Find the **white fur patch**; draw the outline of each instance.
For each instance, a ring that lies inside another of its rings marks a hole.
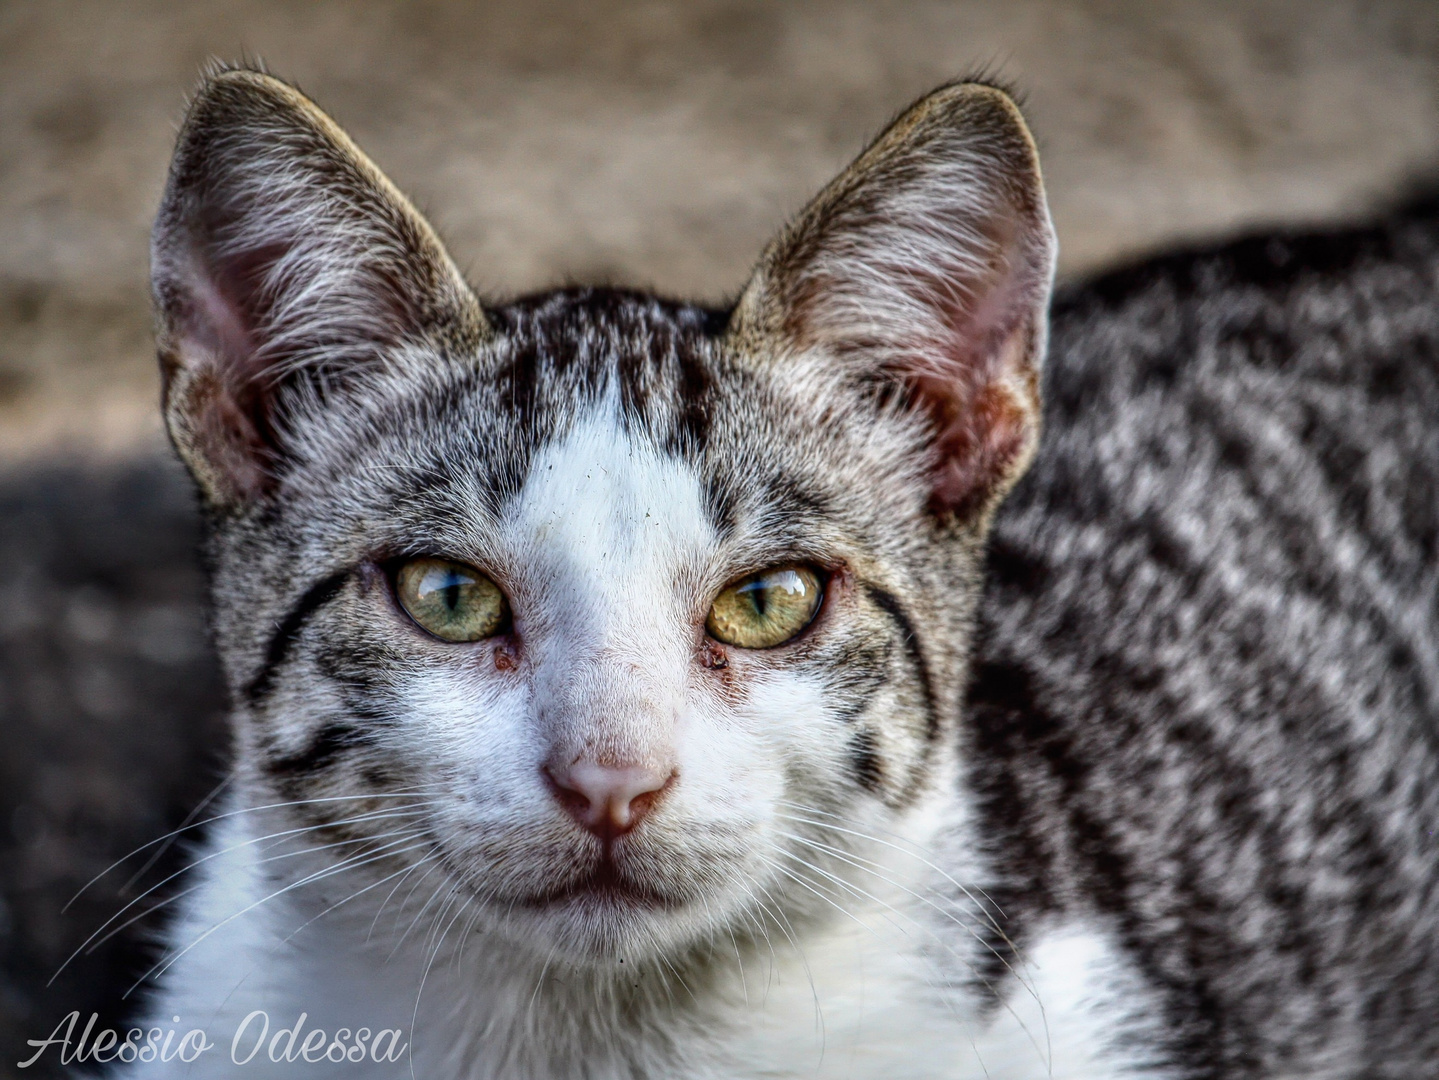
[[[1108,931],[1092,923],[1074,922],[1049,930],[1028,952],[1021,973],[1027,985],[1012,985],[1004,1010],[971,1048],[975,1075],[986,1075],[992,1080],[1025,1080],[1042,1077],[1054,1080],[1091,1080],[1110,1077],[1160,1077],[1167,1074],[1149,1064],[1145,1036],[1159,1027],[1158,1004]]]
[[[837,1080],[904,1080],[950,1076],[959,1080],[1157,1080],[1168,1073],[1149,1064],[1146,1035],[1155,1024],[1155,1003],[1109,933],[1096,926],[1077,922],[1057,927],[1037,940],[1016,978],[1006,981],[1004,1008],[984,1022],[975,1018],[976,1002],[954,991],[940,991],[926,981],[924,960],[914,951],[919,942],[895,920],[873,921],[849,925],[806,949],[804,965],[761,991],[754,1043],[744,1049],[745,1076],[833,1078]]]

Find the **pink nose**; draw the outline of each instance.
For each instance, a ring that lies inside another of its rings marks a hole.
[[[557,799],[580,825],[603,840],[611,840],[633,829],[653,807],[675,776],[674,769],[662,770],[641,766],[606,766],[582,759],[566,767],[546,766],[545,770]]]

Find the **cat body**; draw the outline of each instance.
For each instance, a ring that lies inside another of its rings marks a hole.
[[[1043,371],[1054,247],[1032,142],[1004,93],[975,83],[942,88],[906,113],[771,244],[734,308],[717,312],[614,289],[569,289],[482,307],[414,209],[310,102],[267,75],[236,70],[211,77],[190,107],[155,234],[154,273],[168,426],[207,506],[217,641],[235,699],[235,773],[156,971],[155,1024],[203,1030],[214,1045],[192,1062],[138,1062],[124,1076],[306,1075],[465,1077],[1418,1076],[1435,1053],[1422,1017],[1438,999],[1432,868],[1435,477],[1434,242],[1421,228],[1335,272],[1333,295],[1193,273],[1077,294],[1058,309],[1056,366]],[[1313,509],[1335,483],[1313,441],[1361,422],[1363,527]],[[1041,384],[1050,428],[1037,460]]]
[[[1179,1059],[1201,1076],[1412,1077],[1439,1075],[1439,1034],[1425,1020],[1439,1000],[1439,424],[1439,217],[1430,206],[1351,233],[1258,236],[1211,251],[1179,254],[1088,283],[1056,299],[1046,391],[1046,446],[996,519],[971,692],[968,761],[1012,884],[994,897],[1012,916],[1076,906],[1104,913],[1157,997]]]

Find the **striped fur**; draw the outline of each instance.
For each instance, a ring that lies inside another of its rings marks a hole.
[[[1100,282],[1056,307],[1057,366],[1042,371],[1053,246],[1033,145],[1009,97],[988,85],[945,86],[910,109],[773,241],[732,309],[713,311],[624,290],[575,288],[482,305],[416,212],[313,104],[268,75],[232,70],[209,78],[189,111],[155,233],[155,287],[169,429],[209,508],[217,641],[235,698],[236,777],[160,966],[154,1016],[204,1028],[220,1045],[192,1069],[136,1066],[131,1075],[230,1076],[229,1036],[254,1009],[313,1029],[402,1028],[414,1058],[333,1068],[334,1075],[458,1077],[1414,1077],[1433,1073],[1436,933],[1434,688],[1439,258],[1432,221],[1334,242],[1274,238]],[[407,558],[437,555],[474,565],[504,589],[514,621],[499,637],[460,646],[423,634],[396,603],[392,574]],[[704,613],[727,581],[795,561],[818,568],[826,589],[816,620],[787,645],[747,651],[707,638]],[[541,771],[556,758],[674,769],[638,828],[606,841],[575,825]],[[264,1075],[305,1075],[323,1066],[264,1062]]]
[[[1032,143],[1009,98],[986,85],[948,86],[915,106],[774,242],[733,312],[706,310],[621,290],[572,288],[482,308],[420,217],[322,114],[294,90],[260,73],[229,70],[208,80],[189,110],[155,233],[155,275],[168,424],[211,512],[217,640],[236,699],[237,784],[198,899],[176,930],[161,1012],[206,1013],[222,1035],[267,1002],[333,1024],[404,1027],[424,1076],[689,1076],[812,1073],[826,1045],[766,1021],[766,1002],[811,1029],[816,1002],[851,1042],[869,1023],[908,1024],[903,1006],[970,1016],[979,1027],[950,1029],[935,1050],[969,1046],[1003,990],[976,978],[996,913],[983,900],[954,789],[954,748],[984,533],[994,506],[1033,454],[1053,244]],[[511,631],[471,646],[442,643],[419,630],[395,603],[392,568],[422,554],[473,564],[501,585],[515,614]],[[744,650],[706,639],[704,613],[727,581],[794,561],[819,567],[826,586],[820,615],[795,641],[771,650]],[[574,759],[676,763],[675,781],[636,831],[608,843],[575,826],[546,784],[542,764]],[[892,971],[877,988],[884,1010],[857,1009],[849,961],[879,948]],[[923,852],[943,832],[958,856],[941,872]],[[918,942],[897,954],[887,923],[898,916]],[[812,982],[826,948],[840,961],[827,987]],[[855,953],[849,922],[871,927]]]

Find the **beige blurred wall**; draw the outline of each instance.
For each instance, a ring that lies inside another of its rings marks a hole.
[[[1330,221],[1360,216],[1413,181],[1439,175],[1439,0],[1086,1],[616,3],[609,0],[530,0],[516,3],[266,2],[11,0],[0,2],[0,464],[63,452],[126,452],[158,440],[145,288],[147,231],[183,98],[207,57],[259,57],[326,106],[434,218],[476,285],[497,295],[568,279],[622,280],[715,300],[737,288],[764,239],[906,102],[935,83],[981,67],[1020,87],[1043,154],[1067,275],[1129,254],[1261,223]]]

